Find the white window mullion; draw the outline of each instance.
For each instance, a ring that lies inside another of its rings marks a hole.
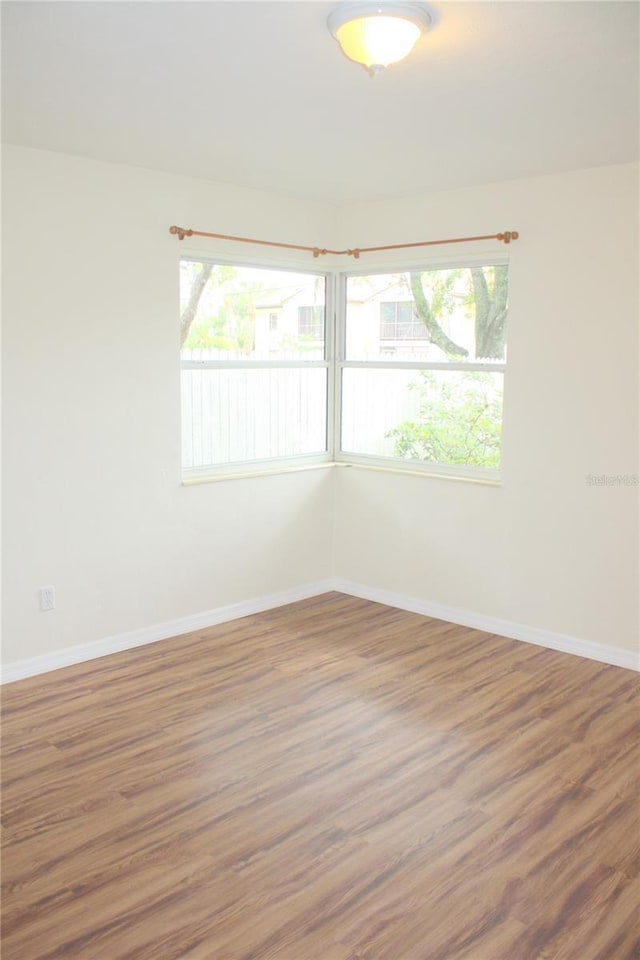
[[[342,425],[342,371],[341,366],[345,353],[346,317],[346,274],[336,273],[334,277],[335,316],[334,325],[334,358],[332,374],[334,401],[334,407],[332,420],[333,430],[332,444],[331,448],[334,459],[338,461],[342,443],[341,439]]]

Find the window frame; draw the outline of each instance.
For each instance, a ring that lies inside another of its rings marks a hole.
[[[297,471],[319,467],[350,466],[453,480],[468,480],[493,485],[501,484],[504,456],[498,469],[369,455],[342,449],[342,411],[343,373],[345,369],[387,369],[443,370],[450,372],[497,372],[503,375],[503,447],[504,443],[504,413],[508,379],[508,360],[493,363],[416,361],[388,359],[362,360],[346,360],[347,303],[346,298],[347,280],[351,277],[481,266],[510,265],[509,255],[467,254],[445,259],[433,257],[379,260],[369,268],[339,269],[333,265],[320,269],[286,257],[264,259],[245,256],[229,257],[187,249],[178,260],[278,271],[325,277],[325,354],[323,360],[235,360],[199,361],[179,359],[180,376],[185,369],[245,369],[322,368],[326,370],[326,449],[322,453],[237,461],[193,467],[181,467],[182,482],[186,485],[224,479],[235,479]],[[181,403],[181,439],[184,428],[184,416]]]
[[[277,262],[257,259],[219,257],[214,254],[205,255],[189,250],[180,255],[179,262],[207,263],[217,265],[323,277],[325,282],[325,330],[323,359],[279,360],[184,360],[180,349],[179,363],[181,387],[180,429],[181,473],[183,484],[198,483],[213,480],[292,471],[327,465],[334,461],[333,435],[334,410],[335,404],[333,368],[334,344],[334,317],[333,294],[335,287],[333,272],[321,269],[309,269],[298,262],[292,263],[283,258]],[[302,454],[288,456],[229,461],[186,468],[183,461],[184,437],[184,412],[182,404],[182,374],[184,370],[283,369],[319,369],[326,369],[326,390],[327,404],[325,424],[325,450],[316,454]]]
[[[376,264],[374,268],[341,271],[336,277],[338,284],[335,341],[335,417],[334,421],[335,461],[339,464],[366,467],[374,469],[462,480],[474,480],[498,485],[502,478],[502,446],[500,469],[441,463],[358,453],[342,449],[343,372],[347,369],[395,369],[428,371],[501,373],[503,377],[503,406],[502,429],[504,424],[504,399],[507,380],[507,360],[494,363],[416,361],[387,359],[365,360],[350,360],[346,358],[347,314],[347,282],[350,277],[383,275],[391,273],[403,273],[415,270],[427,271],[484,266],[509,265],[509,256],[465,255],[445,260],[432,258],[396,261],[391,264]]]

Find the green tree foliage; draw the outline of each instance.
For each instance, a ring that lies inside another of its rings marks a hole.
[[[431,372],[421,373],[412,388],[420,393],[419,415],[417,419],[403,422],[386,435],[394,440],[394,457],[446,464],[454,464],[493,468],[500,467],[501,445],[502,394],[492,374],[477,372],[442,374]]]
[[[394,456],[437,463],[499,468],[501,456],[502,393],[493,374],[471,372],[465,373],[422,373],[412,388],[420,392],[419,412],[415,419],[401,423],[387,434],[394,442]],[[408,283],[413,296],[415,314],[425,325],[430,341],[442,351],[447,359],[458,362],[473,358],[467,348],[455,342],[446,331],[447,319],[453,312],[455,292],[465,288],[464,307],[473,324],[476,358],[504,361],[506,346],[506,332],[508,277],[506,264],[409,274]]]
[[[233,350],[249,354],[254,347],[255,333],[255,299],[266,292],[261,284],[236,280],[238,271],[230,266],[188,262],[183,262],[182,288],[187,291],[186,302],[181,313],[181,346],[188,350],[202,349]],[[214,302],[209,302],[203,295],[208,285],[220,293]]]
[[[200,309],[202,295],[210,280],[216,285],[220,285],[236,276],[237,272],[234,267],[182,260],[180,281],[183,298],[180,320],[180,345],[188,350],[212,346],[208,339],[218,337],[221,329],[216,329],[215,318]]]
[[[224,294],[224,301],[216,316],[218,321],[222,323],[229,346],[225,349],[232,349],[248,354],[254,349],[255,341],[256,298],[264,294],[264,287],[259,283],[243,281],[238,281]]]

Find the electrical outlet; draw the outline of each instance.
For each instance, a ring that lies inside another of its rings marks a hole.
[[[49,611],[54,610],[56,605],[55,596],[55,588],[51,586],[39,588],[39,603],[41,611]]]

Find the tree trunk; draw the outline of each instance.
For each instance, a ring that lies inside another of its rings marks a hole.
[[[482,267],[471,268],[475,305],[475,315],[476,357],[484,359],[504,359],[505,337],[508,286],[506,265],[496,265],[494,289],[491,296],[488,287],[485,273]]]
[[[432,311],[425,295],[420,273],[410,273],[410,284],[415,304],[416,315],[424,324],[428,332],[429,340],[446,353],[448,357],[468,357],[468,351],[451,340],[440,326]]]
[[[194,279],[188,302],[183,311],[180,318],[180,346],[183,346],[189,334],[190,329],[197,312],[202,293],[211,275],[213,268],[212,264],[202,263],[200,272]]]

